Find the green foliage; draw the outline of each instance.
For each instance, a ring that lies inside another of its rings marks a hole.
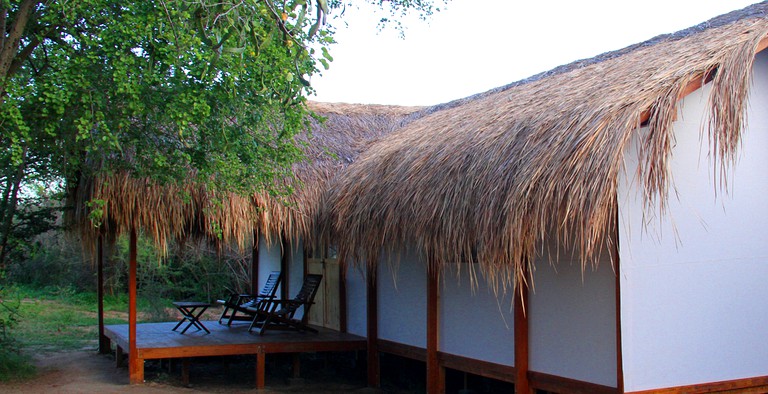
[[[150,301],[148,305],[149,320],[158,321],[167,320],[167,309],[171,300],[194,300],[211,302],[228,293],[227,288],[236,280],[227,264],[221,261],[218,256],[203,245],[175,245],[166,258],[161,256],[149,239],[139,236],[137,244],[137,290],[140,297]],[[113,260],[113,272],[120,274],[116,281],[121,292],[127,292],[128,252],[128,243],[126,238],[118,240],[115,256]]]
[[[75,291],[71,288],[53,288],[39,289],[26,286],[14,286],[5,293],[17,302],[18,306],[17,314],[18,318],[16,327],[14,328],[15,348],[17,352],[22,349],[26,352],[55,351],[85,349],[94,349],[98,346],[96,296],[93,291],[85,292]],[[104,324],[125,324],[127,320],[127,297],[106,296],[104,302],[106,314]],[[146,315],[148,300],[140,300],[138,307],[142,317]]]
[[[139,177],[147,177],[162,182],[187,182],[189,176],[213,189],[247,193],[274,185],[275,178],[287,175],[288,165],[301,157],[292,137],[306,126],[305,96],[313,91],[307,80],[318,71],[318,63],[328,67],[334,30],[327,17],[353,2],[317,0],[219,2],[214,0],[164,2],[97,0],[33,2],[28,14],[24,13],[26,2],[11,2],[0,9],[9,15],[9,25],[21,24],[20,47],[2,51],[0,60],[11,64],[7,69],[0,68],[0,121],[9,162],[18,165],[25,162],[25,151],[50,164],[56,174],[73,183],[84,172],[126,170]],[[416,12],[422,19],[438,9],[431,0],[397,0],[384,2],[370,0],[396,17]]]
[[[13,259],[8,268],[8,278],[11,283],[23,284],[35,288],[59,289],[57,291],[69,291],[76,292],[95,289],[95,273],[93,265],[83,261],[84,256],[78,239],[65,236],[61,231],[53,231],[34,238],[28,245],[25,258]]]
[[[20,351],[21,347],[17,339],[12,333],[14,328],[19,324],[20,318],[20,301],[7,291],[5,287],[0,287],[0,381],[6,381],[14,379],[21,379],[33,375],[35,370],[30,357]]]

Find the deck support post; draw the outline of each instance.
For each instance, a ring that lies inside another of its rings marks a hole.
[[[97,254],[97,285],[98,319],[98,337],[99,343],[98,352],[101,354],[108,354],[111,350],[111,344],[109,338],[105,336],[104,331],[104,276],[103,272],[104,262],[104,236],[103,234],[98,237]]]
[[[621,312],[621,274],[619,252],[619,239],[618,222],[619,224],[618,208],[617,208],[614,216],[613,231],[614,240],[613,241],[613,265],[615,276],[615,302],[616,324],[616,340],[617,386],[619,393],[624,393],[623,361]],[[620,206],[617,202],[616,207]],[[761,43],[767,39],[763,39]]]
[[[259,242],[260,240],[258,231],[255,228],[253,231],[253,241],[251,265],[251,294],[258,294],[259,290],[259,285],[258,281],[259,277]]]
[[[259,347],[257,351],[256,358],[256,389],[265,389],[265,363],[266,359],[265,355],[265,351],[263,347]]]
[[[124,353],[122,347],[118,345],[116,345],[115,358],[116,364],[116,368],[121,368],[123,365],[124,357]]]
[[[378,305],[377,296],[377,281],[375,268],[369,268],[367,275],[367,355],[367,378],[369,387],[377,388],[380,387],[380,364],[378,346],[378,313],[377,309]]]
[[[186,357],[188,358],[183,358],[182,363],[182,382],[184,386],[189,386],[190,382],[190,366],[191,362],[190,358]]]
[[[527,313],[531,313],[528,309],[528,290],[523,283],[518,283],[514,296],[514,335],[515,371],[516,375],[514,385],[516,394],[530,394],[532,393],[528,376],[529,366],[529,326]]]
[[[129,250],[129,318],[129,379],[131,384],[139,384],[144,382],[144,370],[143,359],[139,358],[137,350],[136,325],[137,321],[137,312],[136,308],[137,300],[137,236],[136,229],[134,228],[130,231]]]
[[[300,354],[298,353],[293,353],[292,356],[292,378],[296,379],[300,379],[301,375],[301,361]]]
[[[432,394],[441,394],[445,392],[445,369],[440,364],[438,359],[439,339],[439,272],[436,261],[429,261],[427,273],[427,340],[426,344],[427,384],[427,393]]]
[[[347,269],[346,267],[346,263],[343,258],[339,260],[338,270],[339,268],[339,327],[339,331],[343,333],[347,333],[348,326],[347,321],[347,292],[346,273]]]
[[[284,300],[289,299],[290,273],[291,245],[286,235],[281,235],[281,257],[280,266],[282,274],[282,282],[280,286],[280,298]]]

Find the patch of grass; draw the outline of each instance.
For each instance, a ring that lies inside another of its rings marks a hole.
[[[7,296],[20,300],[19,311],[20,316],[18,324],[14,331],[14,336],[24,349],[38,351],[61,351],[81,349],[96,349],[98,345],[98,327],[97,298],[95,292],[75,292],[70,288],[57,288],[35,289],[16,287],[8,292]],[[104,299],[105,324],[126,324],[128,319],[128,308],[127,295],[115,296],[108,296]],[[147,300],[141,298],[137,301],[140,321],[156,318],[158,305],[171,305],[170,300]]]

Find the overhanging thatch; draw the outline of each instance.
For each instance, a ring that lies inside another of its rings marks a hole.
[[[648,127],[640,152],[640,176],[648,208],[666,200],[669,186],[668,167],[673,136],[671,126],[677,114],[679,98],[714,76],[711,82],[709,134],[710,148],[723,163],[730,163],[739,142],[754,55],[768,32],[767,3],[761,3],[672,35],[662,36],[629,48],[565,66],[523,81],[422,112],[428,114],[373,145],[341,176],[333,196],[336,236],[340,241],[340,253],[348,260],[375,265],[381,252],[415,246],[441,268],[455,262],[477,262],[477,267],[492,283],[503,285],[523,283],[538,249],[549,236],[578,252],[583,265],[594,262],[600,250],[613,240],[611,228],[617,207],[617,184],[628,143],[644,122]]]
[[[327,189],[327,184],[339,171],[350,163],[374,140],[389,133],[399,126],[406,116],[420,108],[370,105],[324,104],[309,102],[309,108],[327,120],[323,123],[311,120],[311,132],[297,137],[303,144],[307,160],[294,165],[295,179],[286,180],[296,192],[286,197],[272,196],[265,192],[254,196],[239,196],[234,193],[216,197],[198,185],[158,185],[147,179],[138,179],[124,173],[83,180],[74,199],[75,205],[74,221],[86,245],[94,245],[96,237],[102,232],[114,236],[128,232],[132,228],[142,231],[164,251],[170,241],[192,237],[201,237],[220,244],[235,244],[241,248],[250,243],[254,229],[271,239],[282,236],[290,239],[309,238],[313,235],[311,230],[320,211],[320,193]],[[101,228],[94,227],[90,221],[88,202],[97,199],[105,201]]]

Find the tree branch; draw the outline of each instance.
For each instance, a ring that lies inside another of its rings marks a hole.
[[[20,5],[7,35],[0,50],[0,96],[4,96],[7,81],[10,76],[9,72],[12,62],[16,57],[21,38],[36,6],[42,0],[24,0]]]

